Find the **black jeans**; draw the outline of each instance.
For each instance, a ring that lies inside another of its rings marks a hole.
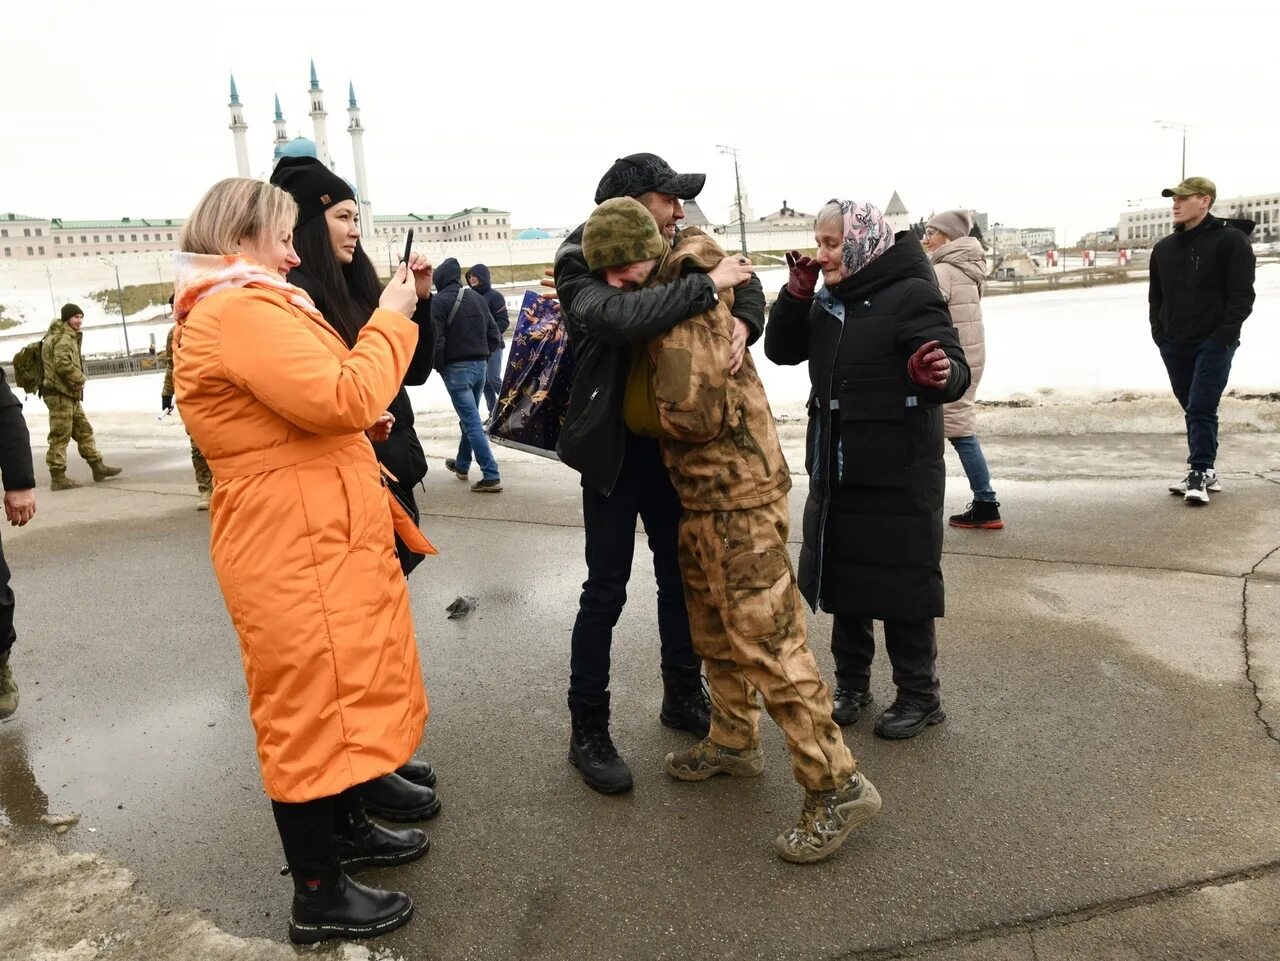
[[[11,573],[4,555],[2,543],[0,543],[0,656],[6,655],[16,640],[16,634],[14,626],[15,597],[10,586]]]
[[[1172,389],[1185,414],[1189,453],[1189,465],[1193,470],[1206,471],[1215,466],[1218,443],[1218,407],[1227,383],[1236,346],[1223,345],[1209,338],[1188,343],[1161,342],[1159,349],[1169,375]]]
[[[931,706],[940,703],[939,683],[936,673],[937,646],[934,618],[912,621],[884,620],[886,648],[893,670],[893,678],[900,699]],[[865,692],[869,688],[871,667],[875,651],[872,619],[847,618],[836,615],[834,622],[831,642],[838,686]]]
[[[316,890],[336,882],[341,871],[337,840],[338,834],[347,817],[348,809],[359,809],[361,804],[356,788],[351,788],[337,795],[296,803],[271,801],[286,860],[295,885],[300,890]]]
[[[583,506],[587,574],[571,639],[571,671],[568,699],[570,711],[608,705],[611,636],[624,606],[634,552],[637,517],[642,521],[653,556],[658,596],[658,629],[661,646],[661,668],[665,680],[697,676],[701,664],[693,649],[678,559],[679,524],[683,510],[659,453],[656,441],[628,433],[623,465],[617,485],[608,498],[584,481]]]

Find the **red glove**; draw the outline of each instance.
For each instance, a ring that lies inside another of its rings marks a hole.
[[[786,253],[786,260],[790,273],[786,289],[794,296],[801,299],[809,299],[813,297],[821,270],[820,266],[815,260],[796,251]]]
[[[939,341],[929,341],[916,350],[908,360],[908,373],[911,381],[921,388],[930,389],[940,389],[945,387],[949,381],[951,365],[949,358],[939,346]]]

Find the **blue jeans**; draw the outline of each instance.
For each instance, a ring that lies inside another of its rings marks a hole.
[[[998,499],[990,484],[989,469],[976,435],[969,435],[949,439],[959,458],[968,480],[975,501],[994,503]]]
[[[1192,470],[1206,471],[1215,466],[1218,443],[1218,406],[1227,383],[1234,354],[1238,345],[1223,345],[1208,338],[1187,343],[1160,342],[1159,349],[1168,373],[1173,391],[1185,414],[1189,453],[1189,465]]]
[[[464,472],[470,469],[473,452],[485,480],[499,480],[498,465],[492,453],[479,411],[479,402],[485,382],[486,360],[474,360],[449,363],[443,369],[443,379],[459,419],[461,436],[456,462],[457,471]]]
[[[503,348],[499,347],[488,359],[487,363],[484,396],[491,418],[497,406],[497,400],[500,394],[503,377]]]

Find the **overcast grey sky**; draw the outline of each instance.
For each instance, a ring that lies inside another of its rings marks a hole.
[[[1189,123],[1187,171],[1215,179],[1223,196],[1280,190],[1280,126],[1276,121],[1278,3],[1246,0],[1137,2],[797,3],[657,2],[415,4],[400,2],[187,4],[114,0],[47,0],[5,6],[0,65],[7,86],[0,165],[0,210],[66,218],[186,216],[204,189],[236,169],[228,113],[228,73],[234,70],[247,122],[251,168],[264,175],[270,163],[273,94],[279,93],[291,134],[312,135],[306,95],[309,59],[315,58],[329,113],[329,140],[340,172],[353,178],[345,109],[348,78],[354,80],[362,111],[371,199],[377,213],[448,212],[473,204],[510,209],[516,227],[572,225],[589,213],[595,183],[613,158],[644,149],[660,153],[678,169],[709,174],[701,202],[713,220],[726,216],[733,194],[733,162],[715,150],[721,142],[741,147],[743,177],[757,217],[788,203],[810,213],[833,195],[885,203],[896,188],[914,216],[963,204],[1008,224],[1061,228],[1071,241],[1088,229],[1112,224],[1130,199],[1160,204],[1159,189],[1179,180],[1180,134],[1156,127],[1157,118]]]

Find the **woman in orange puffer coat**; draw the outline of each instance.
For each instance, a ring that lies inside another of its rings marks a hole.
[[[353,347],[349,349],[306,296],[284,278],[299,261],[291,245],[297,205],[284,190],[259,181],[229,178],[211,188],[184,226],[176,266],[174,379],[187,426],[214,473],[211,550],[215,571],[240,642],[261,769],[296,887],[289,933],[296,942],[384,933],[407,922],[414,906],[406,894],[364,887],[346,877],[356,867],[405,862],[426,853],[425,834],[374,827],[365,817],[354,787],[404,765],[420,741],[427,710],[405,581],[395,554],[393,528],[417,551],[434,552],[384,486],[369,438],[384,438],[391,427],[386,408],[398,390],[416,343],[419,328],[408,319],[419,299],[407,264],[400,268]]]

